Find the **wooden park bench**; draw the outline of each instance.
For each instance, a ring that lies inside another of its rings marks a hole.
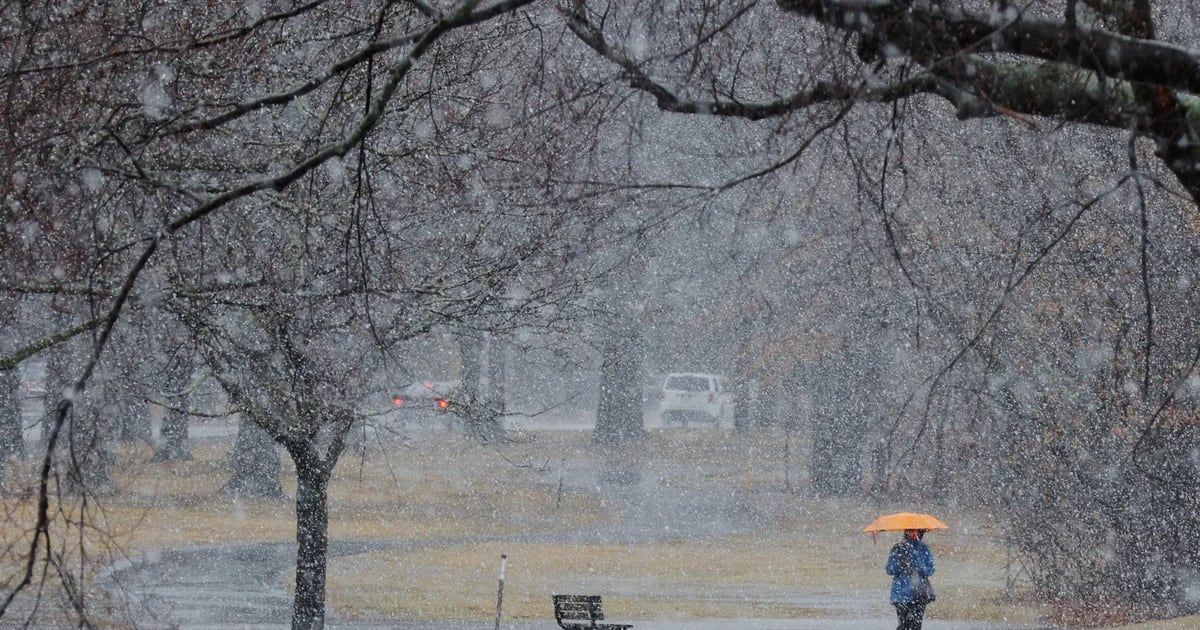
[[[556,620],[559,626],[565,630],[626,630],[634,626],[628,624],[600,624],[596,622],[604,620],[604,616],[601,595],[552,595]]]

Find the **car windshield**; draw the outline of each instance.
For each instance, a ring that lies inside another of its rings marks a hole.
[[[700,392],[707,391],[709,386],[707,378],[699,376],[680,375],[668,377],[663,389],[677,391]]]

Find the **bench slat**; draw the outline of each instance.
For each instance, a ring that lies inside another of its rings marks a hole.
[[[555,611],[555,617],[559,626],[567,630],[586,629],[625,630],[633,627],[626,624],[599,624],[595,622],[604,620],[601,595],[552,595]],[[566,622],[585,621],[589,623],[567,623]]]

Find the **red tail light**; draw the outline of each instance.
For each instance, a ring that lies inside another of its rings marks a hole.
[[[711,393],[709,393],[708,398],[708,402],[711,403],[715,402],[715,394]]]
[[[403,398],[398,396],[393,399],[393,402],[394,406],[402,406],[405,402]]]
[[[450,404],[448,400],[444,399],[437,399],[437,405],[439,409],[444,409],[448,408],[449,404]]]

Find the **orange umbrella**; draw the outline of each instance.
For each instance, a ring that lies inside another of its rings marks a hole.
[[[903,512],[881,516],[862,530],[873,535],[879,532],[886,531],[900,531],[912,529],[925,530],[950,529],[946,524],[931,515],[907,512]]]

